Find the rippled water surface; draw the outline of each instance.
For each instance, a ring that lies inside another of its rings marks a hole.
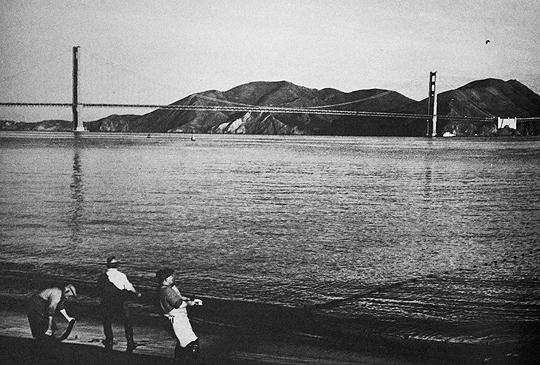
[[[373,316],[396,324],[392,331],[418,337],[509,340],[517,341],[521,335],[511,325],[538,321],[540,311],[538,223],[540,219],[540,139],[447,139],[200,135],[193,142],[187,135],[85,134],[76,138],[70,133],[5,133],[0,134],[0,264],[23,263],[36,272],[93,281],[107,256],[115,253],[125,263],[124,268],[138,285],[151,285],[154,271],[164,265],[175,267],[184,290],[209,297],[312,308],[331,315],[350,318]],[[445,323],[445,331],[433,330],[429,323]]]

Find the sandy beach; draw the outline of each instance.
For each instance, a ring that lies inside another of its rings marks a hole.
[[[329,364],[404,365],[429,364],[533,364],[539,353],[530,347],[480,346],[418,342],[407,340],[372,341],[368,338],[339,338],[341,345],[330,343],[325,339],[299,334],[295,336],[277,334],[276,329],[289,323],[293,327],[298,324],[293,317],[288,317],[269,308],[254,320],[257,315],[249,305],[232,310],[209,300],[206,311],[211,313],[218,308],[245,320],[242,326],[226,326],[212,321],[211,315],[203,318],[196,316],[192,319],[193,326],[200,339],[201,349],[200,364]],[[126,346],[122,324],[114,323],[115,345],[112,352],[106,352],[101,343],[104,337],[101,324],[98,318],[83,311],[78,312],[78,319],[69,337],[63,342],[47,348],[39,348],[31,336],[26,316],[21,310],[21,301],[3,298],[0,302],[0,364],[80,364],[84,365],[105,364],[147,365],[172,363],[175,342],[160,325],[158,317],[134,317],[135,340],[140,344],[131,355],[125,352]],[[68,324],[62,318],[58,318],[59,332]],[[268,331],[262,331],[260,327],[265,327]],[[277,325],[273,330],[271,322]]]
[[[394,336],[388,337],[374,335],[372,329],[378,326],[378,322],[333,317],[305,308],[297,308],[242,301],[233,301],[202,297],[204,305],[189,308],[189,316],[195,332],[199,337],[201,352],[199,364],[314,364],[321,365],[352,364],[380,365],[535,364],[540,355],[537,344],[528,342],[498,343],[476,343],[433,341]],[[78,320],[68,338],[52,347],[40,348],[32,337],[24,309],[24,305],[34,285],[44,286],[52,283],[27,276],[27,286],[24,290],[16,277],[0,279],[3,289],[0,295],[0,364],[28,365],[43,364],[74,364],[89,365],[106,364],[147,365],[172,363],[175,343],[163,326],[164,318],[159,315],[154,303],[154,290],[144,288],[142,297],[130,303],[134,327],[134,340],[140,344],[131,354],[127,354],[123,326],[119,323],[113,323],[115,345],[112,352],[106,351],[101,342],[104,337],[103,330],[96,306],[98,302],[93,293],[93,286],[77,283],[79,298],[66,302],[66,310]],[[532,322],[521,329],[524,334],[533,331],[538,322]],[[61,334],[67,322],[59,315],[56,320]]]
[[[101,342],[104,337],[102,325],[95,313],[95,308],[71,303],[72,307],[68,311],[78,319],[69,337],[52,349],[39,349],[32,338],[26,315],[23,311],[25,295],[11,294],[0,296],[0,364],[130,364],[166,364],[172,362],[175,342],[163,328],[161,318],[141,314],[140,308],[132,308],[135,340],[140,344],[131,355],[125,353],[126,345],[123,326],[119,323],[113,324],[115,342],[113,352],[105,351]],[[358,363],[381,364],[395,364],[394,361],[379,359],[352,351],[315,346],[306,342],[291,341],[290,337],[276,340],[268,323],[277,314],[270,311],[259,315],[260,323],[253,322],[254,309],[249,305],[239,310],[225,307],[212,301],[207,301],[204,306],[206,316],[191,317],[192,326],[199,337],[201,348],[200,364],[288,364],[303,363],[326,364],[354,364]],[[239,324],[246,321],[251,325],[245,326],[215,322],[218,309],[230,314],[232,321]],[[59,328],[57,332],[62,333],[68,323],[59,315],[56,320]],[[276,319],[275,323],[281,325],[283,321]],[[263,335],[266,329],[270,331]]]
[[[31,336],[26,317],[23,313],[3,309],[0,313],[0,363],[5,364],[127,364],[132,365],[143,364],[147,365],[172,363],[175,342],[160,328],[146,324],[136,323],[135,328],[136,341],[141,344],[130,354],[125,353],[126,344],[123,335],[123,328],[119,323],[114,326],[116,343],[112,352],[105,351],[100,341],[103,337],[101,324],[96,320],[79,319],[69,337],[63,342],[45,349],[38,348]],[[399,364],[418,364],[422,361],[399,360],[388,356],[376,356],[349,351],[295,343],[236,336],[232,333],[214,335],[207,333],[199,333],[201,345],[201,364],[378,364],[382,365]],[[59,321],[60,330],[66,324]]]

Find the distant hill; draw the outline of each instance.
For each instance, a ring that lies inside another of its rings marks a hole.
[[[90,131],[116,132],[171,133],[229,133],[262,134],[350,135],[393,136],[424,136],[426,132],[426,119],[369,117],[305,114],[286,114],[262,112],[235,112],[159,109],[144,115],[112,115],[95,121],[85,122],[85,127]],[[416,101],[394,91],[379,89],[360,90],[348,93],[329,88],[320,90],[303,87],[285,81],[275,82],[258,81],[245,84],[223,92],[211,90],[191,95],[172,104],[175,105],[217,105],[221,106],[248,105],[302,108],[321,107],[328,109],[427,115],[427,99]],[[487,79],[472,82],[457,89],[438,94],[438,116],[502,117],[523,117],[540,116],[540,96],[516,80],[504,81],[496,79]],[[463,121],[445,118],[438,121],[437,136],[449,131],[457,136],[494,135],[498,133],[495,123]],[[47,121],[36,123],[20,123],[0,121],[0,130],[71,130],[71,123],[67,121]],[[539,122],[519,124],[516,133],[540,135]]]
[[[496,79],[486,79],[472,82],[457,89],[438,94],[438,115],[457,116],[486,117],[490,116],[501,117],[516,117],[520,118],[531,117],[540,117],[540,96],[522,84],[515,80],[504,81]],[[485,123],[450,121],[439,123],[437,135],[441,135],[445,132],[452,132],[458,135],[482,135],[489,134],[489,128],[493,134],[497,132],[494,125],[485,125]],[[418,113],[427,109],[427,99],[403,109],[404,112]],[[523,134],[540,134],[538,121],[534,130],[534,124],[518,126]]]
[[[516,80],[504,81],[496,79],[487,79],[472,82],[457,89],[437,94],[437,112],[438,116],[501,117],[540,117],[540,96]],[[427,128],[426,120],[409,118],[398,119],[392,118],[376,118],[344,117],[337,121],[336,127],[338,134],[361,135],[388,135],[411,136],[425,136]],[[459,136],[483,136],[498,135],[496,123],[490,122],[476,122],[445,118],[444,120],[439,119],[437,126],[437,135],[441,136],[446,132]],[[396,108],[391,112],[409,114],[427,114],[428,106],[428,98],[421,101],[409,104],[403,107]],[[528,122],[519,124],[517,134],[523,134],[540,135],[540,122]]]
[[[9,131],[68,131],[72,130],[73,123],[71,121],[61,120],[49,120],[38,122],[18,122],[7,120],[0,120],[0,130]]]
[[[129,123],[119,122],[118,126],[122,132],[223,133],[270,134],[334,134],[333,124],[337,116],[251,112],[189,111],[181,111],[160,109],[129,121]],[[305,108],[347,103],[357,101],[353,104],[343,105],[337,108],[367,111],[380,111],[405,106],[415,101],[396,92],[378,89],[364,90],[347,93],[332,89],[317,90],[298,86],[288,82],[254,82],[242,85],[224,92],[212,90],[192,95],[176,102],[172,105],[217,105],[221,106],[248,105]],[[110,125],[110,119],[106,119],[86,124],[89,131],[102,131],[104,125]]]

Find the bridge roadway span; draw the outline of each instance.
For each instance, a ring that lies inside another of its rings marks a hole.
[[[433,117],[427,114],[413,114],[384,112],[340,110],[324,109],[315,107],[309,108],[290,108],[271,106],[216,106],[194,105],[176,105],[172,104],[168,105],[148,104],[119,104],[97,103],[79,103],[78,106],[85,108],[138,108],[161,109],[189,111],[189,110],[231,112],[263,112],[283,114],[308,114],[331,115],[374,117],[403,118],[426,119]],[[36,103],[2,102],[0,106],[23,107],[73,107],[73,103]],[[493,121],[496,117],[474,117],[453,115],[453,116],[438,115],[437,118],[442,119],[477,121]]]

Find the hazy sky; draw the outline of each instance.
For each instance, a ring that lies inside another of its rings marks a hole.
[[[0,101],[42,102],[71,102],[71,59],[73,46],[80,46],[81,102],[170,103],[197,92],[213,89],[224,91],[246,82],[287,80],[298,85],[317,89],[332,87],[346,92],[372,88],[392,89],[417,100],[427,97],[429,71],[437,71],[438,92],[459,87],[471,81],[485,78],[516,79],[540,94],[540,1],[536,0],[176,0],[46,0],[0,0]],[[0,118],[14,119],[60,117],[70,120],[70,110],[0,108]],[[98,112],[85,109],[82,115],[85,120]],[[118,110],[105,110],[102,115],[118,113]]]

